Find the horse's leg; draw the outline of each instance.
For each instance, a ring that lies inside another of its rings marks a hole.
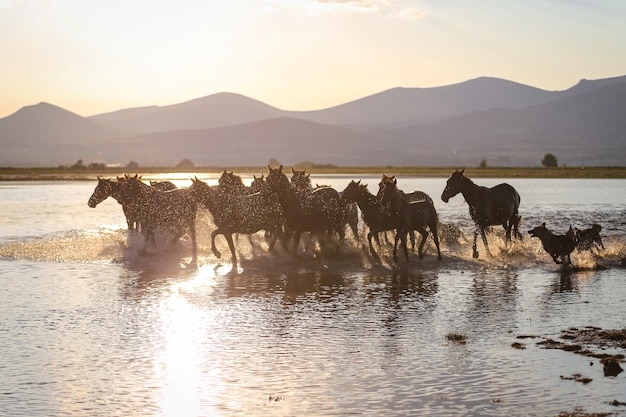
[[[509,220],[503,224],[503,226],[505,230],[505,247],[511,241],[512,237],[512,231],[517,217],[514,213]]]
[[[480,232],[484,246],[488,255],[489,256],[491,257],[492,255],[489,249],[488,243],[486,235],[486,232],[484,228],[480,228]]]
[[[269,251],[274,255],[276,255],[276,252],[274,248],[276,242],[279,236],[279,234],[275,231],[269,234],[270,239],[269,240]],[[266,232],[265,231],[267,237],[267,230]]]
[[[475,259],[479,257],[479,254],[477,250],[477,239],[479,232],[479,226],[476,226],[475,231],[474,229],[473,244],[472,248],[473,252],[473,258],[475,258]]]
[[[404,251],[405,257],[405,261],[408,262],[409,262],[409,254],[407,246],[407,236],[408,232],[407,231],[403,231],[401,234],[400,238],[403,251]]]
[[[223,234],[219,228],[214,230],[211,234],[211,249],[213,253],[218,259],[221,258],[221,252],[216,248],[215,243],[215,237],[219,234]],[[232,241],[232,237],[231,235],[231,239]]]
[[[407,233],[409,233],[410,241],[411,241],[412,251],[416,250],[415,249],[416,239],[414,230],[411,230]]]
[[[223,233],[223,235],[227,241],[229,247],[231,252],[231,260],[233,267],[236,267],[238,263],[233,239],[231,233]]]
[[[194,263],[197,259],[197,244],[196,237],[195,222],[196,221],[192,222],[189,228],[189,233],[191,238],[192,246],[192,260]]]
[[[146,254],[148,245],[151,241],[156,247],[155,237],[154,236],[155,233],[154,228],[150,227],[146,229],[144,235],[144,245],[142,249],[140,249],[139,253],[142,254]]]
[[[360,241],[360,240],[358,228],[358,217],[354,219],[349,224],[353,234],[355,240],[358,244]]]
[[[428,231],[424,229],[418,229],[418,231],[421,235],[421,239],[420,244],[418,250],[418,255],[420,260],[424,259],[423,258],[423,248],[425,244],[428,235]]]
[[[299,242],[300,242],[301,234],[302,232],[299,230],[295,230],[293,236],[293,245],[292,243],[293,253],[295,255],[297,255]]]
[[[380,242],[378,237],[378,233],[373,233],[370,229],[367,236],[371,255],[377,259],[379,258],[373,247],[372,240],[374,237],[380,248]]]
[[[438,255],[438,260],[442,259],[439,242],[438,233],[437,219],[435,217],[434,221],[431,221],[429,228],[433,235],[433,240],[434,240]]]
[[[521,221],[521,216],[519,216],[517,212],[515,212],[514,217],[513,229],[514,231],[513,235],[514,235],[516,239],[521,240],[523,240],[523,236],[519,230],[519,228]]]
[[[399,232],[397,230],[394,237],[394,239],[393,256],[394,262],[398,263],[397,252],[397,247],[398,241],[400,238]]]

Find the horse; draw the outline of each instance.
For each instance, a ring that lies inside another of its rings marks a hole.
[[[252,191],[243,183],[242,177],[235,175],[233,171],[227,172],[225,169],[218,180],[218,184],[222,190],[232,194],[243,195],[248,194]]]
[[[119,201],[123,204],[135,204],[137,208],[137,215],[142,227],[144,235],[144,247],[141,252],[146,252],[147,246],[150,242],[156,246],[155,233],[157,227],[173,227],[176,233],[170,244],[174,244],[187,230],[191,238],[192,244],[193,261],[197,260],[197,252],[195,223],[197,211],[197,203],[188,189],[177,189],[170,191],[160,191],[142,182],[136,174],[134,177],[127,177],[121,184],[119,192]]]
[[[434,205],[432,198],[428,194],[421,191],[415,191],[407,193],[402,190],[398,188],[398,192],[408,201],[418,201],[425,200]],[[387,182],[388,183],[396,181],[396,176],[389,176],[382,174],[381,180],[379,183],[379,190],[376,196],[380,199],[382,196],[382,190]]]
[[[464,170],[456,170],[451,175],[442,194],[441,199],[446,203],[460,192],[468,203],[470,216],[475,224],[473,243],[473,258],[478,258],[479,254],[477,250],[477,237],[480,232],[486,250],[489,256],[492,256],[489,249],[485,231],[490,225],[502,225],[506,232],[506,242],[510,242],[512,229],[516,238],[523,239],[519,229],[519,225],[521,218],[518,213],[521,198],[517,191],[510,184],[502,183],[490,188],[476,185],[472,180],[464,175]]]
[[[380,258],[374,249],[372,242],[374,238],[380,249],[381,245],[379,235],[380,232],[395,230],[395,219],[391,216],[391,212],[383,207],[380,203],[378,197],[373,195],[367,188],[367,184],[361,184],[360,180],[357,182],[351,181],[345,189],[340,193],[342,201],[346,203],[356,203],[362,212],[364,221],[370,230],[367,235],[370,252],[376,259]],[[411,229],[412,240],[414,241],[414,233]]]
[[[94,208],[108,197],[112,197],[121,204],[126,219],[127,225],[129,231],[137,231],[139,228],[139,222],[137,216],[137,209],[136,204],[132,203],[125,204],[121,203],[119,195],[121,183],[125,179],[118,177],[116,182],[110,179],[106,179],[97,177],[98,183],[95,188],[94,191],[88,201],[88,206]]]
[[[253,174],[253,179],[249,187],[249,189],[251,193],[262,192],[268,191],[267,185],[264,177],[264,173],[259,177]]]
[[[210,186],[196,177],[192,181],[190,191],[194,199],[198,202],[204,204],[211,214],[217,229],[211,233],[211,250],[217,258],[221,258],[221,254],[215,245],[215,237],[220,234],[224,236],[231,252],[231,260],[234,267],[238,263],[232,235],[236,233],[251,234],[263,230],[271,233],[269,245],[270,252],[275,254],[274,247],[279,236],[283,242],[286,249],[286,244],[283,238],[283,224],[284,220],[280,204],[269,194],[265,192],[259,192],[250,194],[240,195],[232,194],[218,186]]]
[[[168,191],[173,190],[178,188],[175,184],[170,181],[164,180],[166,181],[150,181],[150,185],[155,188],[161,191]]]
[[[414,191],[407,193],[402,190],[398,188],[398,192],[408,201],[420,201],[425,200],[434,206],[432,198],[427,194],[421,191]],[[383,173],[381,179],[379,183],[379,189],[377,193],[377,198],[380,200],[382,197],[382,191],[386,183],[392,182],[396,181],[396,176],[388,176]],[[411,241],[411,245],[413,250],[415,249],[415,236],[414,231],[410,231],[409,236]]]
[[[344,236],[344,210],[340,200],[339,192],[330,187],[325,187],[313,191],[303,200],[297,197],[296,191],[284,172],[281,164],[279,168],[273,168],[268,165],[269,172],[266,178],[266,182],[270,191],[276,194],[285,215],[285,226],[289,234],[293,233],[293,254],[297,253],[297,249],[302,232],[323,233],[337,232],[342,240]]]
[[[412,230],[416,230],[421,234],[422,238],[418,250],[419,259],[423,259],[423,249],[428,233],[427,226],[433,236],[439,260],[442,259],[440,248],[437,228],[438,222],[438,218],[436,210],[431,200],[409,201],[401,194],[397,187],[397,182],[394,177],[393,181],[386,181],[382,189],[382,195],[380,199],[381,204],[385,205],[388,204],[394,220],[396,232],[394,243],[393,257],[395,262],[397,262],[397,244],[400,239],[407,263],[409,258],[406,242],[408,232]]]
[[[292,167],[292,173],[291,182],[298,197],[303,204],[307,205],[307,210],[311,200],[311,195],[315,190],[331,186],[317,184],[314,188],[310,178],[310,174],[306,174],[306,170],[294,170]],[[349,203],[345,202],[343,205],[344,213],[342,227],[343,230],[347,224],[349,226],[356,241],[359,242],[358,225],[358,211],[356,203]]]

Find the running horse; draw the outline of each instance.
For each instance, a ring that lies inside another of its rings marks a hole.
[[[251,234],[263,230],[271,234],[269,245],[270,252],[276,254],[274,247],[278,238],[283,239],[283,216],[281,207],[271,194],[264,191],[248,194],[233,194],[223,189],[222,185],[210,186],[196,177],[192,179],[192,184],[189,188],[194,199],[205,206],[210,212],[217,227],[211,234],[211,250],[217,258],[221,258],[221,254],[215,245],[215,237],[220,234],[224,236],[231,252],[231,261],[234,267],[238,263],[232,234],[237,233]],[[284,239],[282,244],[286,247]]]
[[[395,220],[392,216],[390,210],[388,210],[381,205],[378,197],[372,194],[368,189],[367,184],[363,184],[359,181],[351,181],[345,189],[340,193],[342,201],[346,203],[356,203],[361,210],[365,224],[368,226],[369,230],[367,237],[371,255],[377,259],[380,259],[374,248],[371,240],[374,239],[380,249],[381,245],[379,235],[380,232],[395,230]],[[410,231],[412,242],[415,240],[413,231]]]
[[[285,215],[285,227],[288,237],[293,233],[293,253],[296,254],[302,232],[310,232],[320,235],[335,232],[343,239],[344,235],[344,212],[339,193],[331,187],[318,188],[308,195],[306,201],[299,200],[295,189],[283,171],[283,165],[278,168],[269,167],[269,172],[266,178],[266,184],[271,193],[275,193]]]
[[[452,172],[441,197],[446,204],[452,196],[453,197],[460,193],[462,194],[469,207],[469,213],[475,225],[473,244],[473,258],[478,258],[479,254],[477,250],[477,237],[480,232],[487,254],[491,256],[485,232],[488,227],[494,225],[502,225],[506,232],[506,242],[510,242],[512,229],[516,238],[521,239],[521,234],[518,229],[521,218],[518,214],[521,199],[517,191],[510,184],[502,183],[490,188],[476,185],[473,181],[464,175],[464,170]]]
[[[307,174],[305,170],[294,170],[292,167],[292,176],[290,180],[296,194],[301,202],[306,205],[305,209],[309,209],[309,206],[312,200],[312,193],[323,188],[331,188],[327,185],[317,185],[314,188],[309,174]],[[343,213],[343,229],[347,225],[349,226],[356,242],[359,242],[358,225],[358,207],[356,203],[352,202],[345,202],[342,198]],[[339,194],[341,197],[341,192]]]
[[[161,191],[142,182],[136,174],[133,178],[128,176],[121,184],[119,192],[119,202],[123,204],[135,204],[137,208],[137,215],[142,227],[142,232],[144,236],[144,247],[141,252],[146,252],[148,242],[156,246],[155,233],[157,227],[173,228],[176,233],[170,244],[174,244],[186,232],[190,234],[192,245],[193,261],[197,260],[197,252],[195,223],[197,211],[197,204],[189,189],[177,189],[169,191]]]
[[[442,259],[439,242],[438,233],[438,215],[431,199],[425,199],[417,201],[409,201],[405,194],[401,193],[397,186],[397,181],[394,177],[392,180],[385,181],[381,189],[380,204],[389,209],[396,233],[394,241],[393,258],[397,263],[397,249],[398,241],[400,241],[407,261],[409,260],[407,245],[407,234],[414,230],[419,232],[422,237],[418,250],[419,258],[423,260],[423,248],[429,233],[427,227],[433,236],[439,260]]]
[[[126,179],[118,177],[116,181],[97,177],[98,183],[88,201],[88,207],[95,208],[100,203],[109,197],[113,198],[121,204],[123,212],[126,218],[128,230],[131,231],[137,231],[139,228],[139,223],[137,213],[138,208],[136,204],[132,203],[125,204],[121,203],[119,194],[121,183]]]

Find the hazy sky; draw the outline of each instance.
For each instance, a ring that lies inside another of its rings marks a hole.
[[[7,116],[23,106],[45,101],[85,116],[136,106],[173,104],[224,91],[242,94],[285,110],[313,110],[340,104],[394,87],[430,87],[452,84],[482,76],[494,76],[548,90],[565,90],[583,78],[593,79],[626,75],[626,0],[211,0],[21,0],[0,0],[0,117]]]

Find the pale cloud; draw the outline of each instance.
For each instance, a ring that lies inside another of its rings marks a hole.
[[[313,4],[318,7],[315,7],[318,12],[347,13],[372,13],[379,12],[381,8],[386,2],[381,0],[313,0]]]
[[[416,8],[405,8],[407,9],[402,9],[395,13],[396,17],[406,20],[417,20],[425,18],[427,14],[424,10]]]
[[[318,12],[353,13],[376,13],[382,16],[407,20],[416,20],[425,18],[427,14],[424,10],[416,7],[407,7],[406,1],[396,0],[311,0],[311,3],[319,7],[316,8]]]

